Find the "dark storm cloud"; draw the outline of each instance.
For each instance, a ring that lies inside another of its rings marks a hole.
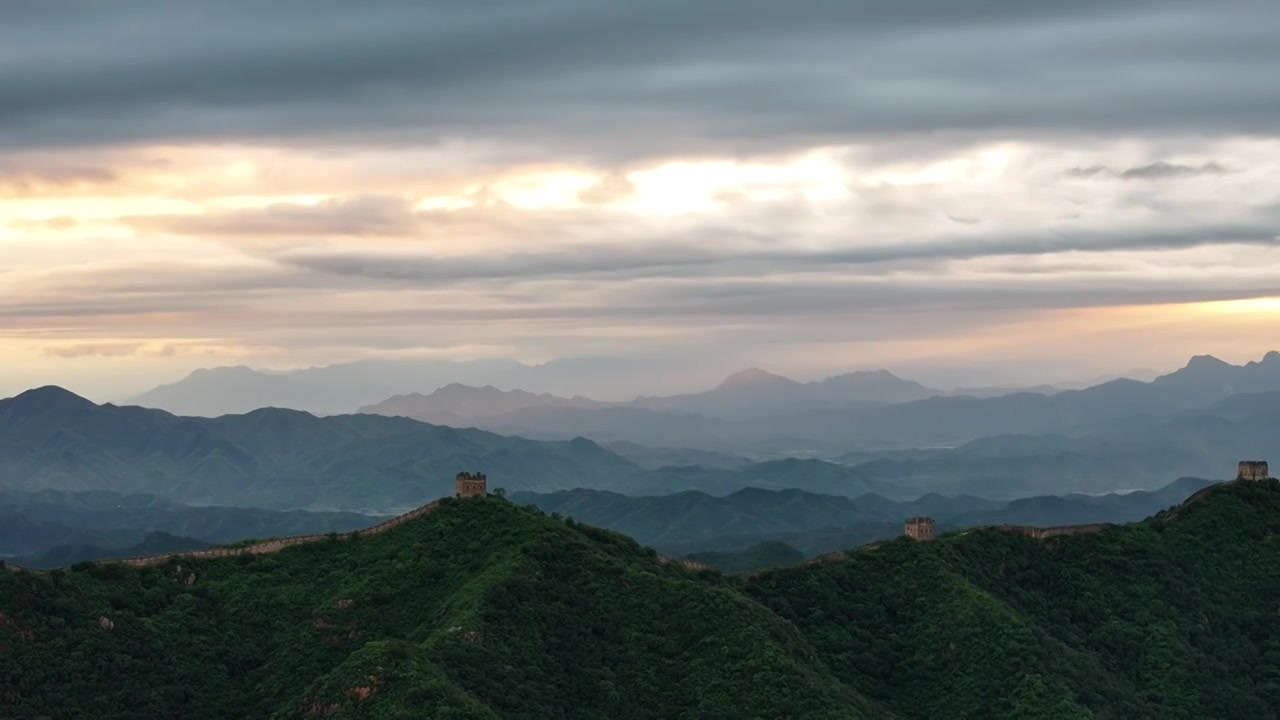
[[[464,137],[526,143],[556,152],[619,159],[664,152],[763,150],[858,137],[877,138],[915,131],[993,133],[1271,131],[1280,108],[1280,95],[1266,91],[1280,74],[1280,5],[1271,0],[1076,2],[909,0],[894,3],[844,0],[751,0],[604,2],[597,0],[378,1],[355,4],[333,0],[49,0],[0,6],[0,143],[19,146],[191,139],[365,143]]]

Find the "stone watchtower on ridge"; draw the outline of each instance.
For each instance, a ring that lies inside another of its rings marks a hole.
[[[455,494],[457,498],[482,497],[487,494],[487,477],[482,473],[478,473],[460,472],[455,479]]]
[[[933,518],[929,517],[911,517],[906,520],[904,534],[908,537],[918,540],[926,541],[934,539],[935,533],[935,522]]]
[[[1270,477],[1269,472],[1268,463],[1264,461],[1240,461],[1238,467],[1238,473],[1237,480],[1256,481],[1262,481],[1266,480]]]

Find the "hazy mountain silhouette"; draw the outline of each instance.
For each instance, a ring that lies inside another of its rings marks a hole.
[[[270,408],[212,419],[175,416],[161,410],[95,404],[61,389],[49,386],[0,401],[0,478],[12,489],[110,490],[127,493],[151,493],[189,502],[322,509],[392,510],[406,508],[452,492],[453,475],[460,469],[483,469],[505,479],[512,489],[553,489],[591,484],[622,488],[640,468],[586,439],[556,442],[541,442],[426,424],[407,419],[365,415],[318,417],[298,411]]]
[[[191,538],[186,538],[158,531],[147,534],[138,544],[122,547],[106,547],[85,544],[79,545],[59,545],[35,554],[20,556],[12,559],[13,563],[21,567],[35,569],[68,567],[80,562],[94,560],[139,557],[150,555],[195,550],[210,547],[211,543]]]
[[[1120,494],[1041,496],[1005,502],[970,496],[927,495],[910,501],[896,501],[874,494],[846,497],[790,489],[776,491],[752,487],[719,498],[698,491],[665,495],[630,497],[606,491],[579,489],[548,494],[515,493],[511,500],[627,534],[662,551],[683,555],[696,552],[738,552],[765,541],[782,541],[810,556],[852,546],[844,543],[856,539],[858,544],[899,536],[905,518],[922,514],[935,518],[941,530],[1003,524],[1048,526],[1141,520],[1188,497],[1215,482],[1187,477],[1155,490]]]
[[[723,419],[755,418],[813,408],[838,408],[898,402],[930,396],[938,393],[912,381],[903,380],[884,370],[846,374],[811,383],[803,383],[757,368],[751,368],[731,374],[715,388],[707,392],[661,397],[641,397],[629,402],[601,402],[578,396],[568,398],[519,390],[503,391],[492,386],[474,387],[453,383],[428,394],[397,395],[377,404],[361,407],[358,412],[408,417],[438,424],[496,426],[518,423],[520,414],[526,411],[566,410],[630,409],[681,415],[698,415]],[[531,427],[529,431],[538,434],[539,428]]]
[[[129,399],[128,403],[169,411],[179,415],[213,417],[225,414],[241,414],[263,407],[284,407],[325,415],[346,413],[396,395],[431,392],[451,384],[521,388],[536,394],[545,393],[567,397],[578,395],[614,400],[631,399],[619,393],[633,378],[644,375],[659,379],[689,370],[683,360],[640,357],[594,357],[556,359],[536,366],[507,360],[367,360],[285,371],[265,371],[242,367],[225,367],[197,370],[178,382],[163,385]]]
[[[936,396],[904,403],[834,409],[811,409],[732,421],[702,413],[676,412],[670,404],[663,412],[642,412],[629,407],[596,409],[531,407],[483,420],[482,426],[509,434],[533,434],[546,440],[581,435],[603,442],[629,441],[647,445],[686,447],[733,452],[836,455],[855,449],[883,449],[957,446],[984,437],[1014,433],[1084,435],[1205,407],[1241,392],[1280,391],[1280,353],[1270,352],[1262,360],[1238,367],[1200,356],[1184,368],[1149,382],[1119,379],[1081,390],[1071,390],[1050,394],[1022,392],[991,398]],[[771,392],[781,385],[770,381],[765,387]]]
[[[0,556],[39,552],[58,545],[115,548],[135,544],[148,533],[157,531],[213,543],[229,543],[251,538],[350,531],[375,524],[383,517],[340,512],[277,511],[257,508],[218,506],[188,506],[157,495],[143,494],[124,494],[103,490],[76,491],[44,490],[32,492],[0,489]]]
[[[611,405],[581,397],[563,398],[545,393],[531,393],[520,390],[503,391],[490,385],[476,387],[452,383],[427,394],[415,393],[395,396],[376,404],[361,407],[356,413],[408,417],[430,423],[464,427],[480,419],[502,415],[533,407],[594,409]]]

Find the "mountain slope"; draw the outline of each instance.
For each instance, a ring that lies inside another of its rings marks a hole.
[[[832,559],[736,578],[690,571],[662,560],[622,536],[531,512],[497,498],[446,500],[433,512],[369,537],[329,539],[268,555],[176,559],[145,569],[109,564],[56,573],[0,572],[0,678],[6,713],[21,717],[171,717],[744,718],[938,718],[1008,720],[1075,718],[1276,718],[1280,695],[1280,480],[1219,485],[1145,522],[1041,540],[1003,528],[949,534],[929,543],[902,538]]]
[[[10,710],[19,716],[94,717],[329,717],[590,718],[887,717],[883,712],[833,679],[792,627],[725,584],[700,580],[615,534],[552,520],[492,498],[445,502],[438,511],[375,536],[300,546],[273,555],[214,560],[186,559],[151,569],[111,566],[45,576],[0,571],[0,678]]]
[[[998,529],[951,535],[927,544],[901,539],[838,561],[763,573],[748,582],[748,593],[799,627],[837,677],[904,716],[962,718],[1276,718],[1280,703],[1280,622],[1274,610],[1280,601],[1280,482],[1218,486],[1189,504],[1139,525],[1042,542]]]
[[[369,415],[320,417],[297,411],[272,408],[211,419],[175,416],[146,408],[97,405],[58,388],[40,388],[0,402],[0,486],[24,490],[108,490],[124,493],[150,493],[192,503],[242,504],[266,507],[397,511],[452,492],[452,477],[459,468],[482,468],[509,481],[510,489],[555,489],[592,484],[603,487],[620,487],[640,468],[585,439],[544,443],[480,431],[434,426],[405,419]]]

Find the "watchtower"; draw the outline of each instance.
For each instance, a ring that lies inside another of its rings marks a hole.
[[[461,472],[456,475],[455,482],[455,490],[457,498],[463,498],[480,496],[482,497],[487,494],[487,481],[486,476],[482,473]]]
[[[926,541],[934,539],[935,533],[935,522],[933,518],[929,517],[911,517],[906,520],[904,534],[908,537],[918,540]]]
[[[1241,461],[1238,465],[1238,480],[1255,481],[1261,481],[1266,480],[1270,477],[1269,472],[1268,463],[1264,461]]]

